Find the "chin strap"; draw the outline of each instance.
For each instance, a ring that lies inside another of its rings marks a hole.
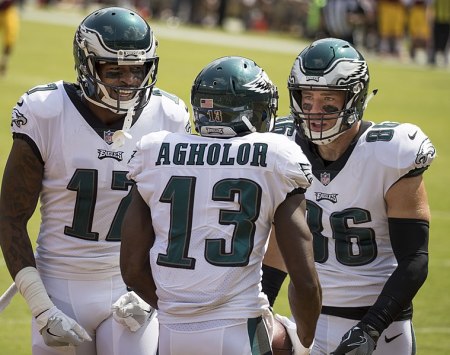
[[[113,144],[112,145],[112,149],[117,149],[124,145],[125,143],[125,139],[131,139],[132,137],[130,133],[128,132],[131,127],[134,113],[134,108],[130,108],[127,112],[122,129],[115,132],[114,133],[112,137]]]
[[[241,120],[242,120],[247,127],[250,132],[252,132],[252,133],[257,131],[255,127],[246,116],[242,116]]]
[[[377,94],[378,90],[379,89],[374,89],[367,97],[365,101],[363,106],[363,110],[365,110],[367,107],[370,100]]]

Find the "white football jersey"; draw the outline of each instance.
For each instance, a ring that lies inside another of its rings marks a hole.
[[[124,145],[118,149],[112,150],[112,134],[117,130],[122,128],[123,120],[111,126],[106,126],[97,119],[81,101],[79,93],[74,85],[60,82],[35,87],[23,95],[13,109],[12,120],[12,131],[14,136],[20,136],[28,140],[45,165],[42,189],[40,197],[42,221],[37,241],[37,263],[39,270],[43,275],[71,279],[91,279],[120,274],[119,262],[120,240],[120,230],[124,212],[129,202],[128,195],[132,182],[126,179],[128,161],[134,153],[136,143],[144,134],[164,129],[179,132],[189,131],[189,114],[183,101],[158,89],[154,89],[149,103],[129,130],[132,138],[126,140]]]
[[[322,287],[324,306],[343,307],[360,307],[373,305],[385,283],[397,266],[396,260],[391,247],[386,206],[384,198],[389,188],[402,177],[421,173],[433,162],[436,152],[429,138],[415,125],[407,123],[385,122],[378,124],[364,122],[356,142],[340,159],[325,166],[319,156],[314,152],[313,145],[305,139],[301,139],[295,130],[292,120],[285,118],[278,121],[275,131],[287,134],[300,145],[312,164],[313,179],[311,187],[306,191],[308,224],[314,237],[314,249],[316,265]]]
[[[129,178],[135,180],[140,194],[150,207],[156,239],[150,253],[152,272],[157,286],[158,304],[158,316],[160,323],[183,323],[224,319],[249,318],[261,315],[261,310],[268,307],[267,299],[260,291],[261,267],[275,211],[287,194],[297,189],[303,189],[309,186],[310,165],[299,146],[285,137],[271,133],[254,133],[246,136],[227,139],[216,139],[165,132],[147,134],[138,144],[138,151],[129,164],[130,170]]]

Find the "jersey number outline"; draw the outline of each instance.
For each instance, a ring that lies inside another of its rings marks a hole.
[[[330,223],[332,231],[332,238],[335,239],[335,253],[337,261],[342,264],[348,266],[361,266],[371,263],[377,256],[377,245],[375,239],[375,231],[371,228],[353,227],[349,227],[347,221],[352,220],[355,225],[370,222],[371,216],[369,211],[359,208],[347,208],[342,211],[334,212],[330,215]],[[322,235],[323,227],[322,221],[323,211],[319,205],[310,200],[307,200],[307,222],[313,235],[314,257],[316,262],[321,263],[325,263],[329,257],[328,239]]]
[[[394,135],[394,129],[392,129],[396,127],[400,124],[396,122],[382,122],[371,127],[367,134],[366,139],[367,142],[376,142],[378,141],[387,142],[391,141]]]
[[[240,210],[220,209],[218,221],[220,225],[234,225],[234,228],[230,252],[226,252],[226,240],[222,238],[206,238],[205,243],[204,257],[209,264],[221,267],[241,267],[247,265],[254,246],[254,237],[256,229],[255,223],[259,216],[262,194],[262,189],[256,182],[242,178],[233,179],[229,178],[218,181],[214,186],[211,198],[216,201],[234,202],[236,195]],[[192,229],[192,223],[196,182],[196,177],[188,176],[172,176],[168,182],[160,198],[160,202],[170,204],[170,229],[168,235],[168,245],[165,254],[160,253],[157,258],[157,265],[175,268],[191,269],[195,268],[196,259],[188,256]]]
[[[94,241],[98,241],[100,233],[92,231],[92,225],[94,216],[97,197],[98,183],[98,171],[94,169],[76,169],[67,187],[68,190],[77,192],[72,225],[64,227],[64,234],[81,239]],[[126,209],[131,201],[131,190],[120,202],[113,219],[109,230],[104,240],[118,243],[121,239],[121,228]],[[126,191],[133,185],[132,181],[126,178],[127,171],[112,171],[112,178],[111,189]]]

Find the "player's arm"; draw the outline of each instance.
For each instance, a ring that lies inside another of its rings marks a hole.
[[[277,244],[275,228],[272,228],[267,251],[266,252],[263,260],[262,271],[262,291],[266,294],[270,304],[273,308],[273,306],[280,290],[287,275],[287,270]],[[284,135],[291,138],[295,132],[295,124],[294,120],[291,116],[283,117],[277,117],[273,128],[273,132],[279,134]]]
[[[262,290],[267,296],[270,306],[273,307],[279,292],[287,275],[287,270],[276,240],[275,228],[272,228],[269,240],[268,248],[263,259],[262,272]]]
[[[337,355],[344,354],[350,349],[355,349],[354,340],[366,337],[371,347],[360,353],[371,354],[381,333],[396,319],[399,314],[411,304],[412,300],[426,279],[428,271],[428,239],[430,214],[427,196],[422,175],[411,177],[405,177],[396,182],[388,191],[385,197],[386,202],[390,237],[392,248],[398,263],[397,267],[387,281],[375,303],[357,325],[344,335],[343,340],[333,354]],[[361,345],[360,348],[367,345]]]
[[[27,224],[35,210],[38,201],[43,179],[44,165],[39,154],[34,152],[31,145],[23,139],[15,138],[4,171],[0,201],[0,242],[7,267],[16,284],[19,291],[25,299],[35,319],[46,344],[50,346],[57,346],[78,345],[91,339],[87,332],[72,319],[68,317],[55,306],[48,295],[37,270],[32,246],[27,230]]]
[[[321,289],[317,273],[315,267],[312,240],[312,236],[306,222],[305,216],[306,202],[303,194],[296,194],[287,198],[277,209],[274,220],[278,246],[289,274],[291,280],[288,293],[291,310],[297,326],[297,332],[301,342],[305,347],[309,347],[313,342],[315,330],[321,307]]]
[[[400,313],[404,309],[409,306],[416,294],[427,278],[428,268],[428,246],[430,213],[427,195],[422,175],[402,178],[389,189],[385,197],[387,209],[390,237],[393,251],[398,262],[398,266],[387,281],[379,297],[362,321],[372,326],[381,333]]]
[[[0,242],[6,264],[13,279],[15,278],[18,272],[26,267],[36,267],[32,246],[27,229],[27,223],[35,211],[41,190],[44,167],[43,163],[33,151],[31,147],[25,140],[16,138],[13,143],[4,171],[0,199]]]
[[[149,258],[149,251],[153,244],[155,236],[152,224],[150,208],[142,198],[135,184],[131,193],[132,199],[125,215],[122,227],[120,258],[121,273],[125,283],[135,291],[140,297],[154,308],[157,308],[156,286],[152,276]]]

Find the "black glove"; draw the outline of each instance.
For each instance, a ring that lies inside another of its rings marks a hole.
[[[342,338],[341,342],[337,348],[329,355],[342,355],[346,354],[355,355],[371,355],[375,349],[377,341],[380,335],[380,333],[371,326],[361,322],[350,329]]]

